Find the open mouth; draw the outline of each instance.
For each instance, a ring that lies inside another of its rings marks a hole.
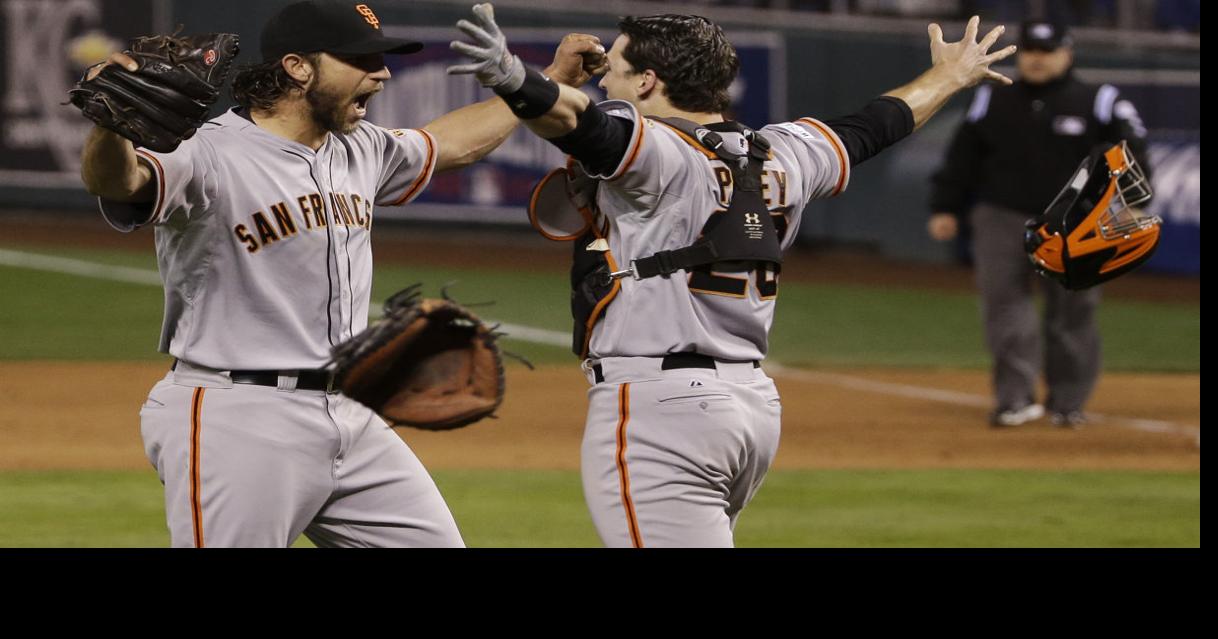
[[[362,116],[366,115],[368,102],[377,91],[372,91],[355,96],[353,103],[354,107],[358,115]]]

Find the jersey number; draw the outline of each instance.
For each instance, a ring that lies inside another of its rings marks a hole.
[[[754,276],[760,299],[764,300],[776,298],[779,278],[772,268],[759,269],[747,274],[724,274],[706,270],[691,271],[687,287],[694,293],[717,295],[742,298],[747,296],[747,289]],[[783,241],[788,228],[787,214],[792,208],[788,206],[771,211],[771,216],[774,222],[779,242]]]

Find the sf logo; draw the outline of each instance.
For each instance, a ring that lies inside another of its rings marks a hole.
[[[746,224],[760,224],[760,215],[753,213],[745,213]]]
[[[369,24],[378,29],[380,25],[379,20],[369,6],[365,4],[359,4],[354,7],[364,18]]]

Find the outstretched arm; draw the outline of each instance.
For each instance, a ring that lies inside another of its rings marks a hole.
[[[485,3],[474,6],[472,11],[475,22],[460,20],[456,25],[473,42],[453,41],[450,47],[469,58],[472,62],[448,68],[449,74],[473,74],[483,86],[490,88],[500,96],[514,115],[541,137],[549,139],[561,136],[575,129],[579,116],[590,105],[590,99],[576,87],[582,85],[603,62],[604,48],[595,36],[583,34],[570,34],[561,42],[553,64],[542,73],[526,68],[519,58],[508,52],[506,40],[495,22],[492,4]]]
[[[856,166],[907,136],[928,120],[955,92],[988,78],[1010,84],[1010,79],[988,69],[989,65],[1010,55],[1015,50],[1013,46],[991,54],[987,51],[1006,28],[1000,26],[992,29],[980,43],[976,42],[978,18],[974,17],[969,21],[963,40],[950,44],[944,43],[939,25],[929,25],[931,40],[932,68],[907,85],[891,91],[872,101],[855,113],[824,122],[838,135],[847,150],[852,166]]]
[[[464,167],[480,159],[504,141],[520,121],[505,101],[497,97],[456,110],[423,127],[436,138],[439,146],[438,171]],[[464,53],[481,57],[483,62],[450,68],[450,73],[468,72],[478,74],[484,85],[494,89],[496,84],[513,81],[513,74],[525,75],[523,64],[508,52],[505,38],[494,21],[493,8],[489,3],[475,7],[474,15],[479,21],[478,25],[462,20],[458,26],[474,39],[477,44],[455,43],[453,48]],[[561,42],[552,64],[541,72],[559,87],[582,96],[582,92],[572,88],[582,85],[591,75],[584,67],[582,54],[595,50],[604,51],[596,37],[584,34],[570,34]]]
[[[436,139],[438,150],[435,170],[439,172],[462,168],[470,165],[488,154],[504,142],[519,123],[503,101],[497,97],[463,107],[448,113],[422,127]]]
[[[930,24],[928,28],[933,66],[912,82],[883,94],[901,99],[908,105],[913,114],[915,131],[931,118],[955,93],[989,78],[1010,85],[1012,80],[990,69],[991,65],[1008,57],[1016,51],[1016,46],[1012,45],[993,53],[987,53],[1005,30],[1004,26],[994,27],[980,42],[976,41],[980,18],[974,15],[967,24],[963,39],[949,44],[943,40],[942,30],[938,24]]]

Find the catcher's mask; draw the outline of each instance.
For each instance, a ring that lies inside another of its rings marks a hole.
[[[1161,219],[1135,207],[1151,199],[1152,193],[1149,182],[1126,145],[1124,141],[1114,146],[1096,146],[1041,216],[1028,221],[1024,247],[1039,274],[1056,279],[1067,289],[1076,290],[1088,288],[1132,270],[1149,258],[1159,242]]]

